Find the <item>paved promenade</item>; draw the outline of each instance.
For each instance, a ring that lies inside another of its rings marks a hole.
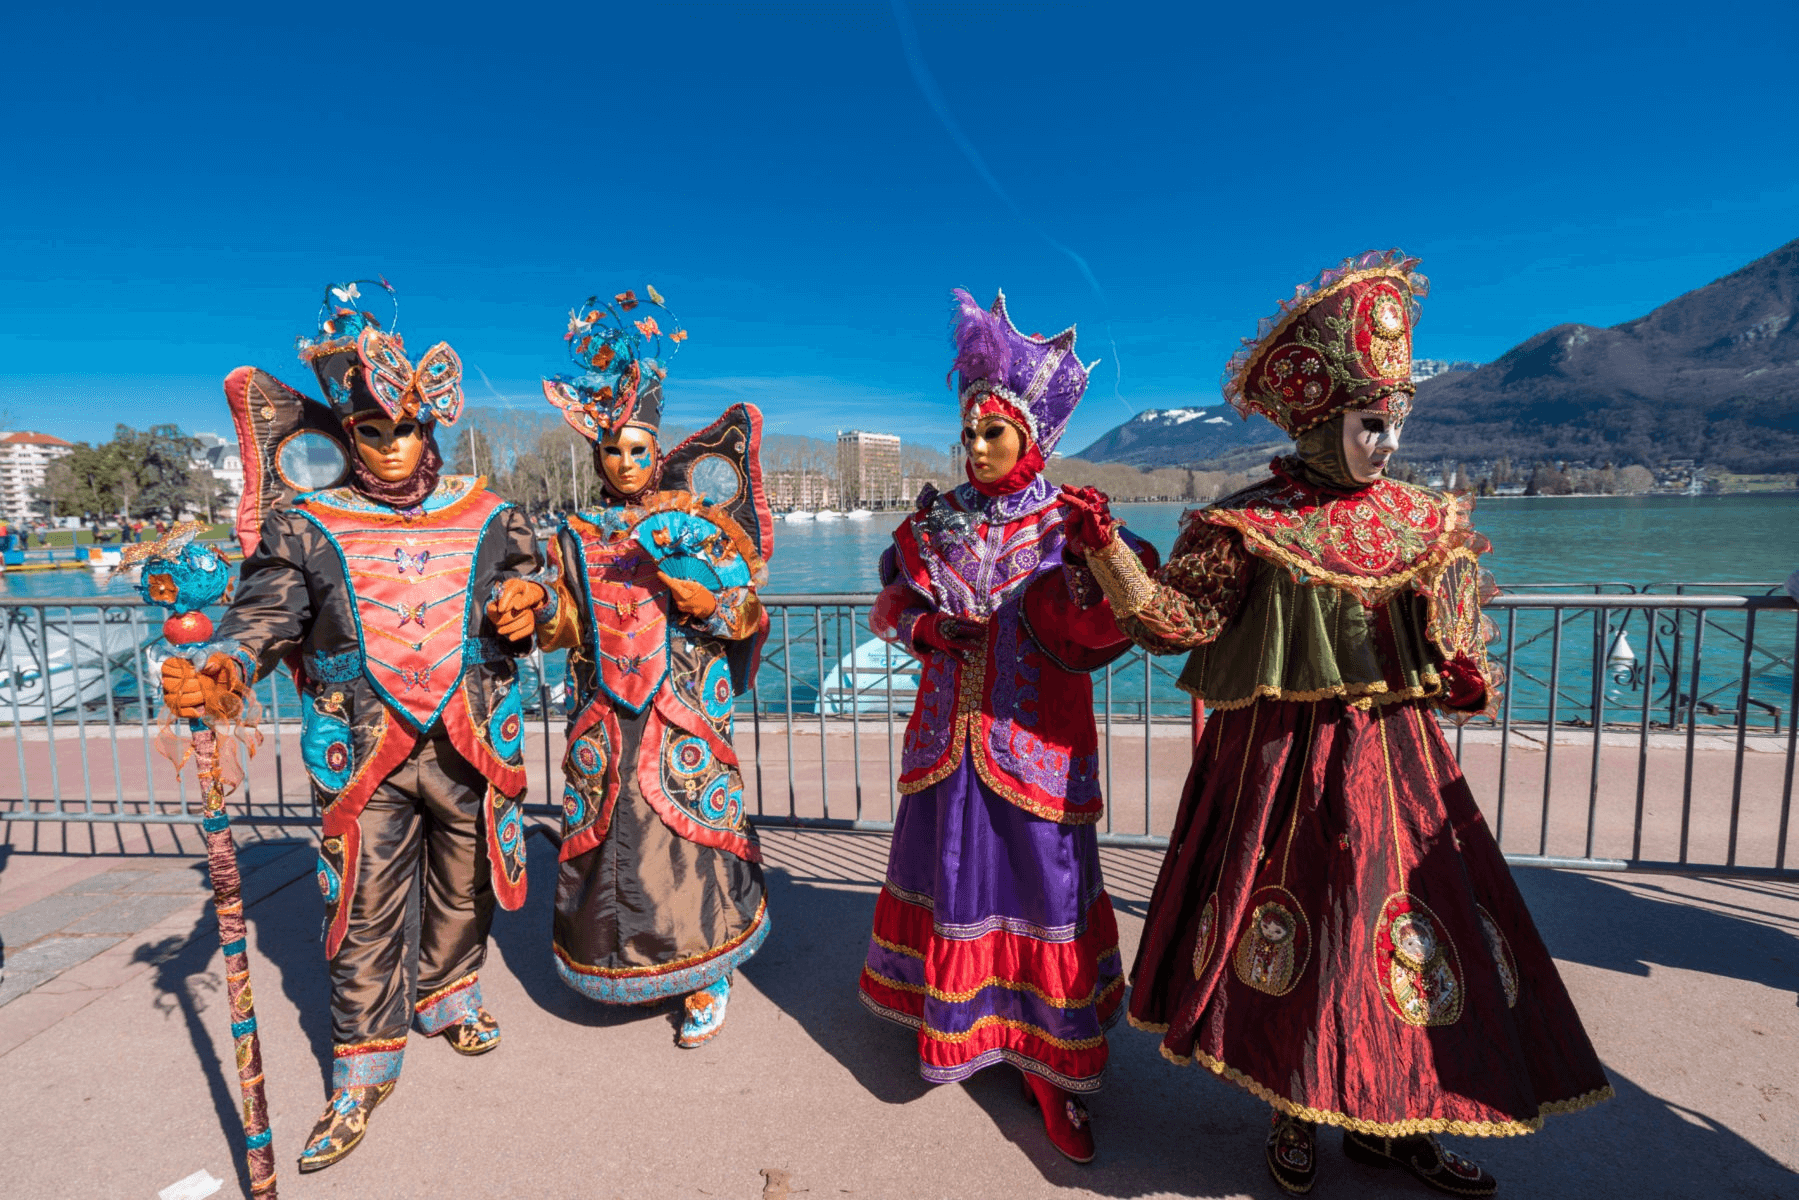
[[[929,1088],[917,1079],[910,1035],[866,1016],[853,994],[887,842],[878,834],[767,832],[773,935],[740,976],[725,1034],[697,1052],[674,1048],[675,1011],[602,1011],[557,982],[546,947],[555,855],[546,839],[531,838],[532,897],[523,911],[499,914],[484,986],[506,1041],[492,1056],[466,1061],[438,1042],[413,1038],[402,1082],[355,1156],[322,1174],[300,1177],[292,1163],[323,1101],[329,1038],[310,833],[267,829],[246,847],[252,963],[284,1197],[870,1198],[1276,1196],[1259,1158],[1266,1108],[1203,1071],[1162,1062],[1153,1036],[1118,1028],[1108,1086],[1092,1103],[1101,1157],[1084,1169],[1055,1157],[1005,1067],[960,1086]],[[239,1123],[219,951],[195,834],[107,828],[71,832],[78,854],[45,852],[56,831],[11,825],[0,868],[0,933],[6,957],[0,1003],[0,1119],[16,1136],[5,1191],[15,1197],[148,1197],[202,1170],[240,1191]],[[1619,1098],[1585,1114],[1553,1119],[1536,1137],[1465,1143],[1517,1197],[1790,1196],[1799,1194],[1799,884],[1524,870],[1519,877],[1612,1077]],[[1129,960],[1159,857],[1149,851],[1104,852]],[[1343,1160],[1327,1132],[1318,1196],[1360,1198],[1428,1194]]]

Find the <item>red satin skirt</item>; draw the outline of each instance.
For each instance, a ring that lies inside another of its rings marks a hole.
[[[1433,716],[1416,702],[1357,709],[1340,701],[1265,702],[1213,715],[1202,738],[1153,897],[1132,976],[1131,1024],[1163,1034],[1162,1054],[1177,1063],[1197,1062],[1299,1118],[1387,1136],[1434,1132],[1490,1136],[1532,1132],[1546,1114],[1584,1109],[1612,1092],[1564,985]]]

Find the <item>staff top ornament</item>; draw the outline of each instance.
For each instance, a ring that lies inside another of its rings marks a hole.
[[[202,609],[223,602],[230,592],[233,576],[226,559],[217,549],[194,540],[206,526],[196,521],[177,522],[170,530],[152,543],[138,543],[123,548],[113,576],[140,565],[143,571],[136,589],[147,603],[164,606],[171,614],[163,626],[164,637],[173,645],[190,645],[206,641],[212,635],[212,623]]]

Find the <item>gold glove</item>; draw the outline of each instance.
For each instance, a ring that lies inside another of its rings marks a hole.
[[[718,599],[704,585],[693,581],[681,579],[659,571],[658,576],[670,589],[676,608],[694,620],[704,620],[711,617],[718,609]]]
[[[1157,585],[1143,566],[1142,562],[1121,537],[1114,534],[1105,545],[1087,553],[1086,561],[1096,581],[1111,603],[1115,617],[1133,616],[1147,607],[1154,595]]]

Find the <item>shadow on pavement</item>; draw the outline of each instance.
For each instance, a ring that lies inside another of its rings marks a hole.
[[[1773,895],[1789,902],[1799,897],[1799,885],[1746,879],[1709,881],[1740,897],[1723,904],[1738,910],[1735,916],[1714,902],[1697,902],[1668,887],[1669,880],[1650,875],[1609,877],[1561,871],[1521,870],[1513,872],[1545,939],[1556,957],[1626,974],[1647,977],[1650,964],[1748,981],[1779,991],[1799,993],[1799,939],[1756,906],[1758,898]]]
[[[215,1039],[231,1022],[224,975],[209,968],[220,948],[217,924],[209,894],[208,901],[190,932],[138,946],[132,961],[155,966],[156,1008],[168,1018],[179,1018],[184,1024],[195,1059],[204,1076],[216,1120],[233,1150],[232,1162],[246,1196],[251,1183],[244,1157],[244,1137],[236,1063],[222,1060],[215,1049]],[[259,960],[276,964],[285,991],[298,1007],[300,1020],[317,1050],[320,1041],[311,1028],[324,998],[322,956],[314,955],[311,994],[295,995],[296,981],[307,981],[308,973],[295,960],[316,944],[298,932],[296,918],[309,888],[288,886],[266,895],[251,893],[245,912],[255,945],[251,969],[251,987],[269,986],[270,972],[256,970]],[[298,840],[255,843],[238,849],[240,873],[247,881],[254,870],[308,843]],[[210,890],[207,863],[195,862],[192,867]],[[329,1059],[329,1018],[326,1012],[323,1055]],[[302,876],[295,883],[310,883],[310,876]]]
[[[916,1032],[874,1017],[858,1000],[857,986],[873,921],[875,893],[864,886],[856,890],[796,883],[788,872],[777,868],[766,871],[768,902],[773,925],[765,947],[742,968],[742,974],[851,1074],[875,1098],[886,1104],[904,1104],[924,1096],[932,1087],[919,1077]]]

